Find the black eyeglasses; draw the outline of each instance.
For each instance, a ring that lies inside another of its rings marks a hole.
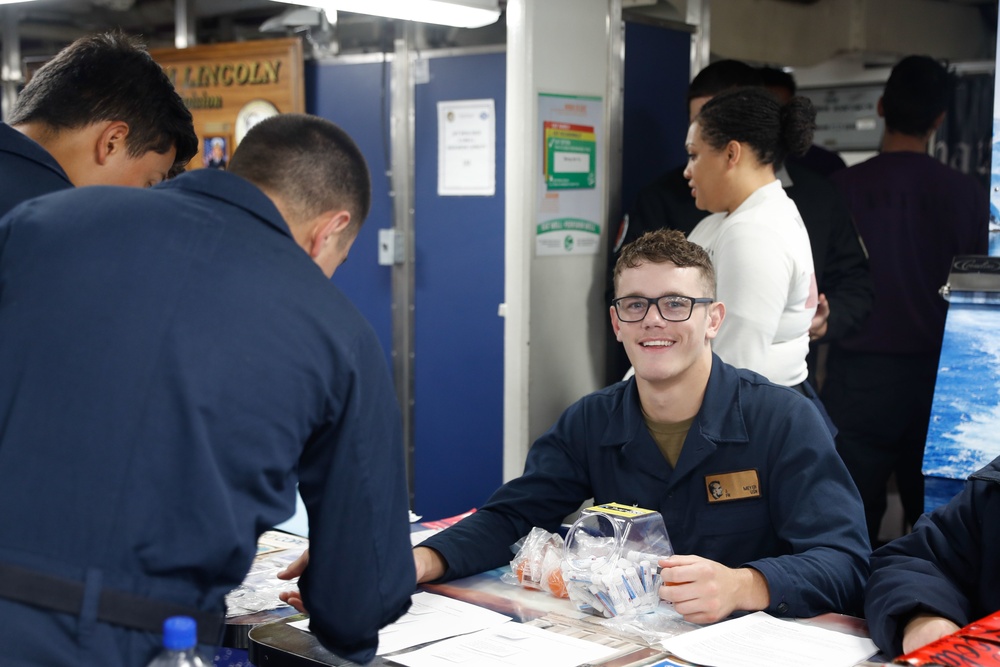
[[[673,322],[682,322],[687,320],[692,316],[694,305],[704,303],[714,303],[714,298],[698,298],[675,295],[667,295],[656,298],[650,298],[638,296],[627,296],[614,299],[612,303],[620,321],[629,323],[642,321],[648,313],[650,307],[655,304],[662,319]]]

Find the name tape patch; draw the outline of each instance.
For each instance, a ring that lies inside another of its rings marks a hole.
[[[761,497],[761,491],[758,474],[755,469],[710,475],[704,476],[708,503],[716,503],[757,497]]]

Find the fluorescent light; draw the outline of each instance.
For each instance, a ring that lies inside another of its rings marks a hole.
[[[0,0],[0,5],[12,4],[16,4],[21,3],[35,1],[33,0]]]
[[[329,11],[343,11],[466,28],[482,27],[496,22],[501,14],[497,0],[308,0],[275,0],[275,1],[316,7]]]

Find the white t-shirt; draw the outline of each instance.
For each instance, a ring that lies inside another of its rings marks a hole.
[[[732,214],[720,213],[707,216],[690,233],[689,240],[704,247],[712,258],[717,274],[717,298],[726,305],[726,315],[718,336],[714,339],[713,349],[726,363],[758,372],[777,384],[794,386],[807,378],[808,331],[817,306],[818,296],[809,238],[796,206],[783,190],[780,181],[776,180],[754,191]]]

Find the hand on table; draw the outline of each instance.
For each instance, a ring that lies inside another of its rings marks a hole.
[[[309,561],[309,551],[307,548],[300,557],[283,570],[276,575],[279,579],[290,580],[300,576],[305,570]],[[301,594],[299,590],[280,592],[278,598],[291,606],[301,613],[307,613],[301,598]]]
[[[662,569],[660,573],[664,583],[659,590],[659,598],[673,603],[675,610],[687,621],[699,624],[713,623],[721,620],[738,610],[755,611],[765,609],[769,603],[769,594],[766,581],[761,573],[751,568],[729,568],[719,563],[695,555],[675,555],[658,562]]]
[[[413,551],[417,580],[417,584],[438,579],[444,574],[447,568],[446,564],[440,553],[433,549],[426,547],[416,546]]]
[[[958,625],[943,617],[930,614],[917,614],[907,623],[904,629],[902,646],[904,653],[908,653],[942,637],[953,633],[960,629]]]
[[[414,558],[417,575],[417,583],[434,580],[443,575],[446,569],[445,562],[438,552],[432,549],[424,547],[417,547],[414,551]],[[307,548],[302,555],[287,567],[276,575],[279,579],[290,580],[302,575],[309,563],[309,551]],[[307,613],[302,600],[300,590],[282,592],[278,595],[280,599],[302,613]]]

